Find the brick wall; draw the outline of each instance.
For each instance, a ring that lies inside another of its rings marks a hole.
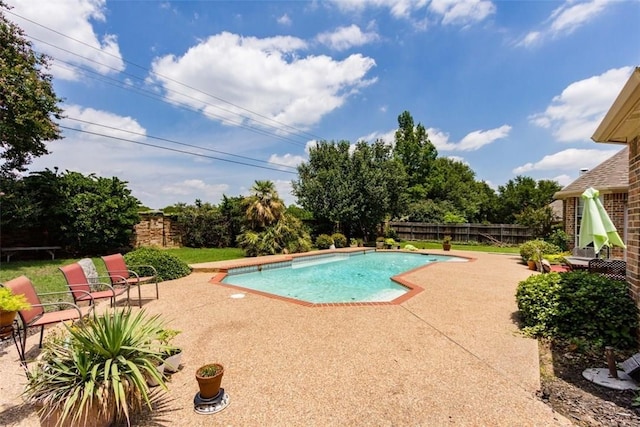
[[[177,223],[175,217],[169,215],[165,215],[161,212],[140,213],[141,221],[135,227],[133,245],[135,248],[143,246],[151,246],[167,248],[177,247],[181,247],[181,233],[180,228]]]
[[[636,303],[640,308],[640,261],[640,244],[639,240],[640,220],[640,136],[636,136],[635,139],[629,142],[629,178],[628,217],[627,248],[627,280],[629,284],[630,292]]]

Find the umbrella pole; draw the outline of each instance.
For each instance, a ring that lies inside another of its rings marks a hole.
[[[608,368],[609,370],[609,374],[611,378],[618,378],[617,369],[617,368],[613,351],[613,347],[607,346],[605,348],[605,353],[607,361]]]

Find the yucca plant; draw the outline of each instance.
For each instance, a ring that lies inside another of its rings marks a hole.
[[[74,426],[97,416],[109,419],[124,418],[130,426],[130,414],[140,410],[145,403],[151,408],[146,378],[151,377],[166,389],[162,376],[156,367],[162,355],[154,341],[165,327],[158,315],[148,317],[144,311],[134,313],[128,310],[109,312],[102,316],[94,315],[80,324],[68,327],[66,333],[49,341],[45,347],[41,360],[30,377],[25,393],[30,400],[43,405],[43,417],[57,414],[58,424],[69,423]]]

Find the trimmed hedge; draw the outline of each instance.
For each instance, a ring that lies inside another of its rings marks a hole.
[[[638,326],[638,310],[628,291],[626,282],[609,279],[600,275],[581,271],[561,273],[553,273],[534,275],[519,283],[516,294],[516,298],[524,331],[533,335],[573,340],[584,340],[597,347],[612,346],[621,349],[633,348],[636,344],[635,331]]]
[[[187,276],[191,273],[191,268],[183,261],[177,257],[162,250],[151,248],[140,248],[124,255],[127,265],[132,267],[138,265],[151,265],[156,268],[161,281],[171,280]],[[137,272],[141,275],[152,275],[151,269],[146,269],[142,268]]]

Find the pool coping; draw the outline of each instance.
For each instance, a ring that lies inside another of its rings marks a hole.
[[[249,259],[231,260],[219,263],[218,267],[211,267],[205,271],[217,273],[209,281],[209,283],[240,291],[263,296],[274,299],[307,307],[343,307],[348,306],[359,307],[399,305],[421,293],[425,289],[404,278],[404,277],[417,271],[441,263],[441,261],[432,262],[403,272],[389,278],[409,290],[406,293],[390,301],[360,302],[314,303],[230,284],[221,282],[227,277],[229,270],[247,267],[259,267],[264,265],[290,262],[297,258],[314,257],[321,255],[328,255],[344,253],[391,252],[411,253],[425,255],[443,255],[466,259],[470,263],[477,259],[464,255],[445,253],[435,253],[422,250],[416,251],[399,250],[395,249],[383,250],[372,248],[360,248],[343,248],[277,256],[259,257]]]

